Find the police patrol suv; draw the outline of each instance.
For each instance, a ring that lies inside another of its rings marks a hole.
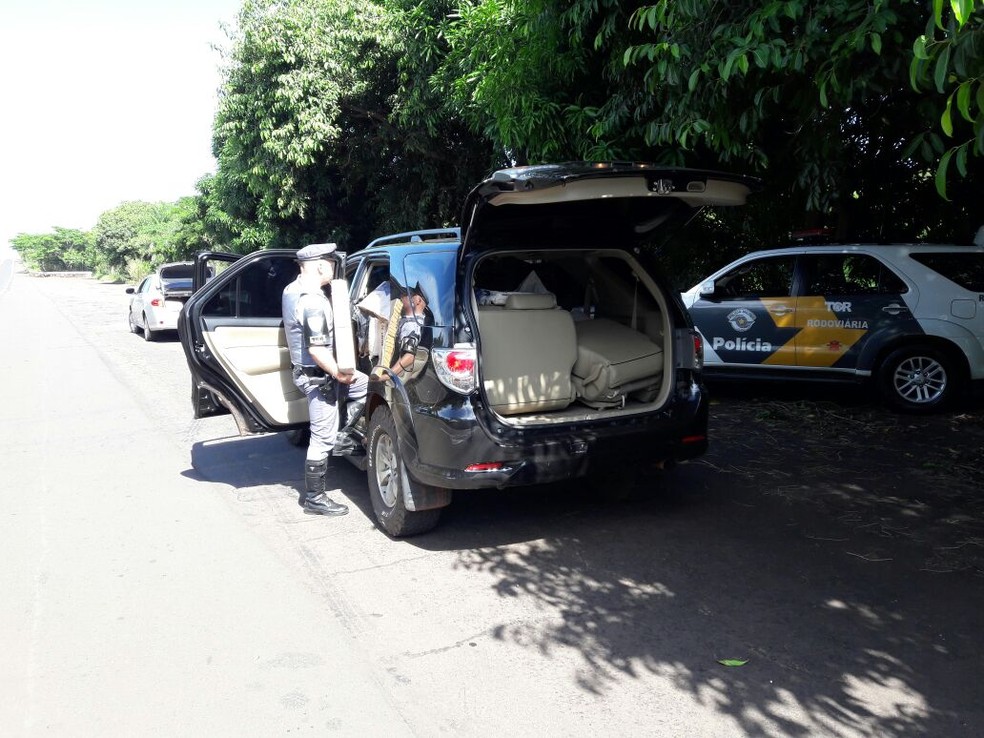
[[[972,383],[984,380],[984,248],[972,246],[854,244],[850,245],[808,245],[751,253],[733,262],[681,295],[705,343],[705,369],[708,377],[872,381],[886,402],[899,410],[927,412],[944,408]]]

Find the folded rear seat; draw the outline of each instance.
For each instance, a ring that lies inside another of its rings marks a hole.
[[[553,294],[510,293],[503,306],[482,304],[477,310],[482,350],[482,373],[485,392],[493,409],[503,416],[565,409],[575,398],[571,374],[577,350],[574,322],[570,314],[556,306],[556,298]]]
[[[663,349],[647,336],[615,321],[599,319],[577,321],[575,325],[577,338],[577,358],[573,368],[573,381],[579,401],[598,409],[624,406],[628,393],[639,393],[641,398],[654,397],[658,389],[663,372]]]

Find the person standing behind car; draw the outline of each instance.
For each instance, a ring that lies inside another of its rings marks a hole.
[[[283,290],[282,303],[284,327],[293,367],[293,382],[307,396],[310,422],[310,441],[305,458],[305,490],[299,501],[305,513],[336,516],[348,513],[348,507],[334,501],[326,494],[326,477],[330,471],[338,430],[338,395],[347,388],[349,401],[350,415],[364,407],[368,383],[368,377],[360,371],[341,371],[334,355],[333,308],[323,289],[334,277],[336,268],[335,243],[309,245],[296,252],[301,274]]]

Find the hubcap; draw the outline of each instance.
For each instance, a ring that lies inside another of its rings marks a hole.
[[[397,472],[397,460],[394,446],[391,436],[382,433],[378,439],[376,445],[375,471],[377,484],[383,503],[389,508],[393,508],[396,504],[399,491],[399,476]]]
[[[933,358],[924,356],[914,356],[906,359],[897,366],[894,375],[894,387],[899,396],[912,404],[927,404],[938,400],[946,390],[947,384],[947,376],[944,367]]]

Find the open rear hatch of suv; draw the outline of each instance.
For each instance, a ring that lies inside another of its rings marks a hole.
[[[602,165],[554,165],[503,170],[474,189],[467,200],[463,220],[461,257],[469,263],[466,300],[477,326],[480,379],[487,405],[506,425],[521,426],[594,421],[652,412],[667,404],[681,370],[699,369],[699,341],[677,298],[642,263],[640,251],[669,220],[689,216],[699,207],[742,205],[758,180],[709,172],[617,163]]]

